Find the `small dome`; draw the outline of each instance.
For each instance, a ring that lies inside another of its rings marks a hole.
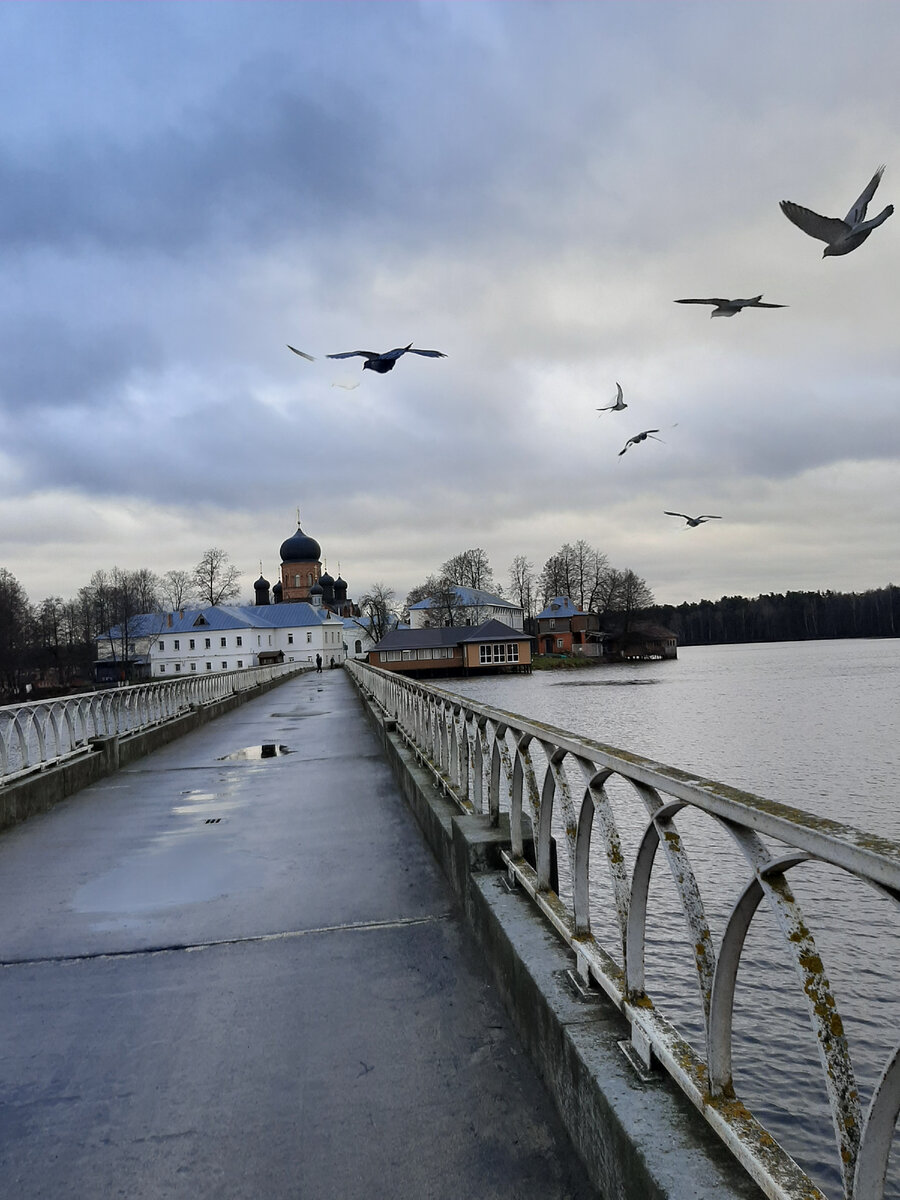
[[[280,552],[282,563],[295,562],[318,562],[321,556],[321,549],[318,542],[304,534],[299,524],[296,533],[281,544]]]
[[[258,580],[254,584],[254,589],[267,589],[271,586],[268,580],[267,580],[261,575]]]
[[[274,596],[281,597],[283,590],[283,586],[280,580],[274,584],[272,591]]]
[[[309,595],[322,595],[324,591],[323,587],[318,583],[313,584],[309,591]]]
[[[321,575],[319,581],[323,588],[333,586],[335,582],[334,580],[326,570],[324,574]]]

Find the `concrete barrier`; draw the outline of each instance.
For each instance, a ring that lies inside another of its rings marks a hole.
[[[498,852],[510,846],[508,818],[502,814],[499,828],[491,828],[489,816],[462,814],[397,733],[395,721],[384,719],[380,709],[360,691],[362,701],[402,791],[431,848],[455,890],[523,1042],[541,1074],[595,1185],[606,1200],[759,1200],[763,1194],[672,1081],[658,1070],[639,1078],[618,1045],[629,1037],[628,1024],[602,992],[584,992],[575,984],[573,954],[523,894],[509,888]]]
[[[251,689],[234,693],[210,704],[194,707],[188,712],[147,729],[132,734],[92,738],[90,749],[59,764],[38,770],[33,774],[0,787],[0,832],[51,808],[60,801],[119,769],[272,689],[293,676],[284,675],[267,681]]]

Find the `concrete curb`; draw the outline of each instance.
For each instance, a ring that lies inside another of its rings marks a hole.
[[[627,1024],[605,995],[583,999],[569,981],[575,958],[523,893],[507,889],[498,849],[509,847],[508,824],[502,816],[500,829],[491,829],[488,816],[464,815],[445,794],[373,702],[361,691],[362,702],[400,787],[430,847],[451,882],[523,1042],[542,1077],[595,1186],[606,1200],[759,1200],[764,1195],[733,1158],[672,1081],[658,1070],[648,1083],[638,1078],[617,1045],[628,1036]]]
[[[0,832],[34,816],[47,811],[60,801],[136,760],[202,726],[296,676],[292,674],[264,682],[247,691],[235,693],[211,704],[193,708],[189,712],[146,730],[125,736],[100,737],[91,739],[91,747],[81,755],[6,785],[0,785]]]

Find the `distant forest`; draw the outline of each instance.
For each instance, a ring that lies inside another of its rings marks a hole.
[[[656,605],[642,609],[638,619],[661,624],[676,633],[680,645],[690,645],[867,637],[891,637],[900,634],[900,587],[890,584],[885,587],[858,593],[843,593],[831,591],[773,593],[752,598],[733,596],[678,605]]]

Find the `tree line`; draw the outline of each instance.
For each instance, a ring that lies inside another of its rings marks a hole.
[[[209,548],[192,571],[174,570],[158,575],[148,569],[124,570],[117,568],[95,571],[88,582],[69,601],[54,595],[32,606],[22,584],[5,568],[0,567],[0,703],[21,698],[26,685],[36,679],[48,681],[49,690],[57,691],[91,684],[98,636],[111,637],[113,657],[124,664],[129,662],[134,635],[134,619],[142,614],[175,611],[197,604],[205,606],[229,603],[239,595],[241,572],[220,548]]]
[[[360,611],[376,641],[399,619],[408,623],[411,606],[425,599],[431,599],[431,622],[449,627],[464,624],[469,611],[454,589],[461,587],[491,592],[522,608],[527,624],[556,596],[567,596],[583,610],[618,618],[620,624],[626,623],[631,615],[653,603],[653,595],[647,583],[632,570],[612,568],[606,555],[582,539],[574,543],[565,543],[547,559],[539,572],[525,555],[516,555],[508,568],[508,584],[497,583],[487,553],[480,547],[465,550],[453,556],[409,591],[399,611],[395,591],[384,583],[378,583],[359,599]]]
[[[647,607],[640,615],[673,630],[681,645],[692,645],[869,637],[894,637],[900,632],[900,587],[889,585],[859,593],[844,593],[833,591],[792,591],[782,594],[772,593],[755,597],[729,596],[717,600]]]

